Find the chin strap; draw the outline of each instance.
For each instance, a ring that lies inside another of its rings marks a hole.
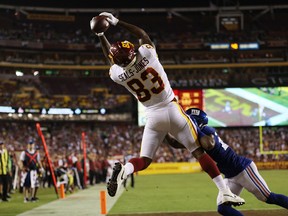
[[[131,62],[126,66],[123,68],[128,68],[135,64],[136,60],[136,55]]]

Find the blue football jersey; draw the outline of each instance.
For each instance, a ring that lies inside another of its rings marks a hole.
[[[208,135],[214,134],[215,143],[215,147],[211,150],[206,150],[207,154],[216,162],[219,169],[221,173],[225,175],[225,178],[229,178],[233,177],[237,175],[245,169],[252,161],[252,160],[242,156],[237,155],[235,151],[225,143],[222,140],[217,134],[214,128],[207,126],[206,126],[200,130],[205,134]]]

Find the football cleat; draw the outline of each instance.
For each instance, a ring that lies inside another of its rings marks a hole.
[[[221,192],[222,198],[222,203],[227,205],[240,206],[244,204],[245,204],[245,200],[242,198],[232,193],[228,187],[225,192]]]
[[[113,171],[112,176],[109,180],[107,184],[107,188],[108,194],[112,197],[114,197],[120,187],[125,179],[126,179],[125,171],[124,170],[124,166],[119,162],[117,162],[113,168]]]

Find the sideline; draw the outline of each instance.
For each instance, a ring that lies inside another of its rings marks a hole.
[[[41,206],[28,211],[17,215],[18,216],[40,216],[38,215],[45,216],[80,216],[78,215],[84,216],[89,215],[98,216],[102,216],[106,215],[106,214],[101,214],[100,199],[100,191],[102,190],[106,191],[106,184],[98,184],[83,190],[79,190],[75,193],[63,199],[59,199],[57,200]],[[124,187],[121,187],[116,196],[112,198],[106,193],[107,207],[107,215],[110,209],[111,209],[123,192],[125,190]]]

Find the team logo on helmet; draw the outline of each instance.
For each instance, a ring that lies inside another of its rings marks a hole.
[[[200,110],[196,109],[191,109],[190,115],[191,113],[191,115],[195,115],[199,116],[200,114]]]
[[[114,63],[122,67],[127,67],[134,59],[134,63],[136,59],[135,58],[136,54],[135,51],[134,46],[131,42],[127,41],[119,41],[111,45],[109,52],[109,57],[113,62]]]
[[[208,124],[208,119],[207,115],[203,110],[196,108],[191,108],[187,110],[186,113],[187,114],[193,119],[195,119],[195,120],[200,128],[203,126]]]

